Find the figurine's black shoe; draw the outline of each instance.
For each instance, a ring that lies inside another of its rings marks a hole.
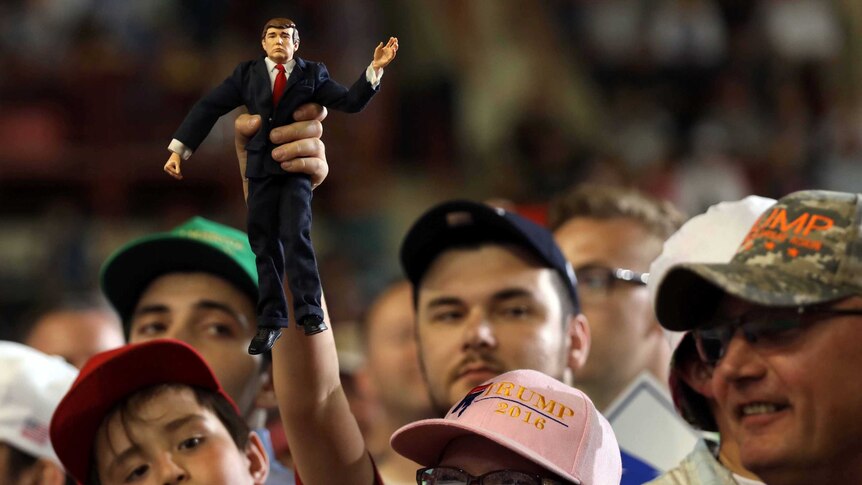
[[[261,354],[270,350],[276,341],[281,335],[281,328],[258,327],[257,331],[250,343],[248,349],[248,353],[251,355],[256,355]]]
[[[312,335],[320,333],[328,329],[326,325],[321,318],[315,315],[308,315],[304,317],[300,323],[304,331],[305,335]]]

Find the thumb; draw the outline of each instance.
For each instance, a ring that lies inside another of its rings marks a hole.
[[[249,139],[255,135],[260,128],[261,123],[261,119],[260,115],[252,115],[245,113],[237,117],[235,121],[235,134],[238,142],[246,143]]]

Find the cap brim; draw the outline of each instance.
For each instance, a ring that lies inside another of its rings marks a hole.
[[[106,365],[99,365],[86,375],[82,374],[59,404],[52,419],[51,428],[51,441],[57,454],[72,474],[79,480],[84,480],[88,476],[94,440],[104,418],[111,409],[124,399],[138,391],[160,384],[182,384],[208,389],[221,394],[240,414],[235,404],[223,391],[213,373],[204,360],[189,346],[176,341],[161,339],[117,349],[117,354],[106,359]]]
[[[693,329],[705,323],[705,319],[714,314],[724,295],[730,295],[753,304],[774,307],[784,307],[810,305],[832,301],[855,294],[858,290],[848,286],[836,286],[810,277],[806,278],[789,274],[775,267],[730,263],[726,264],[682,264],[668,271],[659,288],[656,304],[656,314],[662,326],[670,330],[681,331]]]
[[[128,322],[142,293],[153,280],[166,273],[179,272],[202,272],[214,274],[229,281],[250,296],[253,300],[257,300],[257,284],[239,264],[223,252],[209,245],[196,240],[165,234],[159,234],[137,240],[120,249],[106,261],[101,274],[101,285],[103,292],[122,318],[124,325]]]
[[[548,460],[536,457],[534,452],[524,445],[505,436],[479,427],[468,426],[452,420],[440,419],[428,419],[409,424],[396,431],[391,438],[390,443],[393,449],[403,456],[423,466],[433,466],[439,463],[443,451],[450,441],[461,436],[476,435],[483,437],[508,449],[560,476],[572,480],[578,485],[582,481],[572,476],[572,471],[565,470]]]

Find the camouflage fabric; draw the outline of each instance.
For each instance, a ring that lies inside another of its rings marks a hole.
[[[684,264],[673,267],[666,276],[658,290],[656,312],[661,324],[671,330],[687,330],[695,327],[714,311],[724,294],[729,294],[755,304],[778,307],[807,305],[827,302],[862,293],[862,194],[821,191],[803,191],[790,194],[765,211],[752,227],[732,260],[726,264]]]

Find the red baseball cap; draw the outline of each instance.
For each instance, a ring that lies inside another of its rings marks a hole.
[[[84,482],[89,475],[93,447],[97,432],[107,414],[120,402],[139,391],[159,384],[183,384],[212,391],[224,397],[239,415],[237,406],[224,391],[209,366],[196,350],[181,341],[169,339],[160,339],[142,343],[128,345],[96,355],[89,359],[53,414],[50,427],[51,441],[60,460],[70,474],[79,481]]]

